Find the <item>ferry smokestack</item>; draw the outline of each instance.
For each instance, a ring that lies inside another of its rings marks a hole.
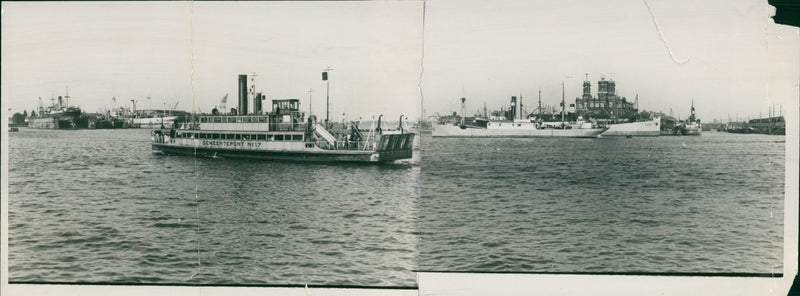
[[[248,98],[247,77],[246,73],[239,75],[239,85],[238,110],[238,114],[243,115],[248,114]]]

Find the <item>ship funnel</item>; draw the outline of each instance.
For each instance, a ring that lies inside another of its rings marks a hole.
[[[382,114],[380,115],[379,115],[377,123],[377,128],[374,130],[379,134],[381,134],[382,129],[381,128],[381,121],[383,114]]]
[[[511,105],[510,116],[512,120],[515,119],[517,119],[517,115],[519,112],[519,106],[517,106],[517,98],[516,96],[512,96],[511,99]]]
[[[399,126],[398,128],[402,134],[403,132],[403,119],[404,115],[400,115],[399,122]]]
[[[62,107],[63,105],[62,96],[58,96],[58,103],[59,107]]]
[[[465,123],[466,110],[466,106],[465,102],[466,100],[463,96],[461,99],[461,119],[460,126],[462,126],[463,127]]]
[[[238,97],[238,114],[243,115],[248,114],[248,98],[247,77],[246,73],[239,75],[238,84],[239,88]]]

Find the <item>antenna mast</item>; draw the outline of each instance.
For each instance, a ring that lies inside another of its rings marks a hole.
[[[253,100],[254,104],[253,108],[252,113],[256,113],[255,109],[260,102],[256,103],[255,100],[257,98],[255,89],[255,85],[254,80],[256,76],[259,76],[254,72],[253,71],[251,77],[250,75],[251,80],[250,89],[249,93]],[[250,99],[249,97],[248,100]],[[245,115],[247,114],[242,114]]]
[[[67,104],[66,102],[66,106],[67,106],[71,105],[69,103],[69,99],[70,97],[68,91],[68,86],[66,86],[66,92],[65,97]]]

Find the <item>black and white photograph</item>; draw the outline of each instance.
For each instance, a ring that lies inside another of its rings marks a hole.
[[[798,90],[797,29],[772,25],[759,1],[680,3],[660,1],[598,1],[572,4],[515,1],[499,3],[472,1],[454,3],[431,1],[426,6],[425,72],[423,77],[424,111],[430,133],[423,133],[420,214],[421,247],[418,263],[422,273],[453,275],[466,272],[496,274],[559,274],[641,276],[652,275],[772,278],[796,274],[785,267],[785,232],[785,213],[785,193],[797,179],[786,179],[787,161],[796,162],[796,155],[788,155],[790,123],[796,125]]]
[[[800,28],[774,22],[775,8],[764,0],[708,1],[456,1],[332,1],[2,2],[2,11],[2,134],[2,286],[11,295],[65,294],[288,295],[682,295],[691,294],[786,295],[798,269],[798,120],[800,105]]]
[[[422,53],[422,2],[250,2],[230,3],[202,2],[60,2],[52,3],[3,3],[3,103],[13,114],[8,139],[8,282],[17,284],[42,283],[287,286],[292,287],[416,287],[415,273],[418,240],[416,218],[419,166],[418,140],[413,131],[421,113],[419,83]]]

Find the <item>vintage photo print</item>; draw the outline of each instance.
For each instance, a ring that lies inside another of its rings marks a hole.
[[[419,139],[415,136],[420,114],[419,80],[422,69],[422,2],[45,2],[3,3],[3,105],[9,113],[7,161],[8,282],[12,284],[77,284],[216,286],[416,288]]]

